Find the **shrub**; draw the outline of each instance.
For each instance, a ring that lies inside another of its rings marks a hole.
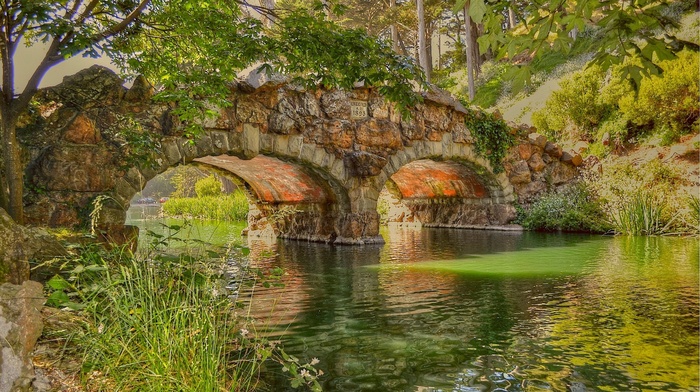
[[[700,65],[698,53],[686,50],[679,53],[676,59],[663,61],[659,64],[664,72],[660,75],[642,79],[639,88],[638,97],[627,95],[619,100],[620,110],[627,119],[638,126],[648,126],[664,137],[667,144],[677,140],[679,136],[698,129],[698,119],[700,115],[700,89],[697,72]]]
[[[689,183],[674,166],[656,159],[644,164],[635,166],[629,163],[619,163],[606,166],[603,174],[588,173],[586,182],[593,192],[599,197],[608,220],[616,232],[637,235],[641,235],[694,233],[698,229],[692,216],[693,212],[693,198],[688,196],[686,187]]]
[[[523,217],[521,219],[522,225],[531,230],[601,232],[606,232],[609,228],[605,221],[601,203],[588,188],[585,183],[577,183],[565,187],[559,191],[550,193],[544,196],[531,205],[530,208],[521,213]]]
[[[199,180],[195,184],[195,192],[198,198],[212,196],[218,196],[222,193],[221,189],[222,185],[220,181],[213,175],[209,176]]]
[[[594,129],[606,118],[613,108],[607,103],[599,99],[604,82],[605,73],[597,66],[589,66],[583,70],[575,73],[560,82],[560,89],[553,92],[551,96],[546,102],[545,107],[533,113],[532,119],[535,126],[549,137],[557,139],[566,139],[575,140],[592,138]]]

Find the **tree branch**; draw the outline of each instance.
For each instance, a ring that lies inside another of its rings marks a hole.
[[[111,37],[123,31],[141,15],[151,1],[152,0],[141,0],[138,6],[128,15],[120,22],[114,25],[103,32],[98,34],[93,37],[90,41],[93,45],[103,40]],[[94,2],[98,0],[93,0]]]

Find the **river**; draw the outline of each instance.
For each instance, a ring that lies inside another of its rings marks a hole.
[[[324,391],[698,391],[699,248],[697,239],[654,237],[609,237],[585,235],[498,232],[450,229],[385,228],[382,232],[387,244],[368,246],[338,246],[290,241],[251,244],[251,264],[262,269],[284,268],[283,287],[257,288],[247,293],[250,314],[256,319],[258,332],[283,341],[286,352],[307,361],[318,357]],[[207,241],[228,242],[244,224],[198,223],[191,228]],[[293,390],[284,372],[275,368],[265,374],[274,391]],[[132,221],[143,227],[145,221]]]

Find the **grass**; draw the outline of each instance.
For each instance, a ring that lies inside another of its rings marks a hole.
[[[657,198],[647,192],[643,192],[635,195],[625,204],[619,209],[611,214],[611,223],[617,233],[632,235],[655,235],[667,233],[668,225],[662,221],[665,204]]]
[[[46,282],[50,295],[46,304],[63,309],[55,312],[71,314],[71,327],[49,328],[43,333],[54,346],[61,344],[60,354],[71,358],[60,361],[81,363],[78,372],[82,387],[88,391],[252,391],[260,387],[260,374],[266,361],[275,361],[286,368],[292,385],[307,386],[312,390],[321,390],[316,378],[322,374],[309,363],[303,364],[296,358],[286,355],[278,343],[255,335],[252,323],[238,309],[237,302],[226,286],[233,278],[241,285],[263,284],[281,275],[281,270],[269,277],[261,272],[245,268],[247,249],[238,247],[226,257],[208,252],[208,257],[190,257],[191,251],[175,255],[167,253],[168,242],[164,239],[143,255],[135,256],[123,248],[113,247],[108,250],[96,245],[76,247],[74,256],[62,261],[61,272]],[[230,274],[232,260],[238,263],[235,275]]]
[[[242,190],[237,190],[229,195],[209,196],[190,198],[172,198],[163,204],[163,211],[167,216],[212,220],[235,221],[245,220],[247,216],[249,206],[247,197]]]

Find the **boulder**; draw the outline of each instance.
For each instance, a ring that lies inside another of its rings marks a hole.
[[[518,152],[520,159],[525,160],[529,160],[533,153],[533,149],[531,144],[527,143],[522,143],[517,146]]]
[[[4,283],[0,287],[0,392],[22,392],[32,390],[32,382],[35,376],[31,355],[37,340],[41,334],[43,326],[40,310],[45,301],[43,294],[43,287],[39,282],[26,281],[19,285]]]
[[[556,144],[551,142],[547,142],[544,148],[544,151],[550,156],[554,158],[559,158],[562,156],[563,152],[561,148],[561,147]]]
[[[544,148],[545,147],[547,142],[547,138],[544,136],[538,133],[530,133],[528,136],[528,140],[531,144],[536,146],[540,148]]]
[[[531,175],[528,163],[524,160],[520,160],[513,164],[509,174],[510,181],[514,184],[520,184],[529,183],[531,180]]]
[[[344,164],[347,170],[355,176],[360,177],[369,177],[378,175],[387,163],[387,159],[371,153],[363,151],[351,151],[346,154],[344,158]]]
[[[29,229],[15,223],[5,211],[0,208],[0,283],[7,282],[15,284],[20,284],[29,279],[29,261],[33,259],[44,259],[67,254],[65,250],[52,236],[36,230]]]
[[[533,171],[538,172],[542,171],[547,165],[542,158],[542,156],[538,153],[536,153],[532,155],[528,161],[529,166]]]
[[[67,128],[63,136],[66,141],[77,144],[98,144],[102,139],[100,133],[95,126],[96,123],[83,114],[79,114]]]
[[[572,165],[577,167],[581,165],[583,162],[583,160],[580,154],[572,152],[564,152],[561,157],[561,161]]]
[[[561,161],[555,161],[547,167],[546,171],[546,175],[549,183],[555,186],[563,184],[572,180],[577,176],[578,172],[574,166],[560,162]]]

